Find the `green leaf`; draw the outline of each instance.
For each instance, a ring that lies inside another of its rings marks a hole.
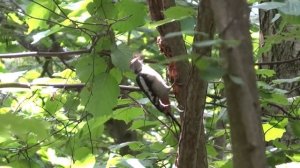
[[[93,3],[89,3],[87,6],[87,9],[91,16],[94,16],[98,18],[98,20],[108,19],[109,20],[113,19],[114,21],[116,18],[117,10],[115,6],[115,2],[110,0],[93,0]]]
[[[124,108],[116,110],[114,113],[113,118],[118,120],[122,120],[126,122],[127,123],[131,122],[132,121],[137,118],[142,117],[144,114],[143,110],[141,108],[133,107],[127,107],[129,108]]]
[[[31,2],[26,11],[27,15],[27,21],[26,22],[29,27],[27,33],[29,33],[39,28],[43,29],[48,28],[48,24],[43,20],[48,20],[50,15],[50,11],[36,3],[32,2]],[[56,9],[55,8],[55,3],[54,5],[53,1],[39,1],[40,4],[52,10]],[[35,17],[37,18],[33,18],[29,17],[30,16]],[[40,19],[35,19],[38,18]]]
[[[190,7],[178,6],[174,6],[169,8],[165,11],[164,12],[165,17],[171,19],[179,20],[187,17],[193,17],[196,13],[194,9]]]
[[[140,120],[137,120],[133,121],[133,122],[130,128],[132,130],[139,129],[143,129],[148,127],[149,128],[155,127],[160,124],[158,121],[150,121]]]
[[[215,59],[209,58],[202,58],[196,61],[198,62],[195,63],[200,72],[200,76],[205,80],[211,80],[220,78],[225,74],[224,70],[221,66],[219,61]]]
[[[274,70],[270,69],[256,69],[256,74],[262,76],[264,78],[268,78],[273,77],[276,73]]]
[[[45,103],[45,110],[50,113],[52,114],[56,112],[62,108],[66,101],[66,97],[62,95],[56,95],[52,97],[47,99],[47,101]]]
[[[76,72],[80,80],[84,82],[87,82],[93,78],[93,76],[97,76],[106,71],[107,65],[105,61],[102,57],[90,56],[84,56],[86,57],[82,57],[78,60],[76,66],[75,64]]]
[[[53,76],[58,77],[60,77],[66,79],[75,78],[76,77],[76,73],[70,69],[66,69],[61,72],[54,73]]]
[[[96,160],[95,156],[93,154],[90,149],[85,147],[80,147],[82,148],[77,148],[75,151],[74,157],[75,161],[75,164],[71,167],[80,168],[82,167],[87,168],[93,168],[95,166]]]
[[[103,116],[111,114],[112,110],[112,109],[117,103],[117,99],[119,95],[120,90],[118,84],[114,78],[108,74],[104,73],[103,73],[101,74],[100,74],[94,78],[93,83],[89,83],[81,92],[80,95],[82,104],[86,106],[87,110],[95,116]]]
[[[213,165],[217,168],[232,168],[233,166],[232,159],[226,159],[228,160],[217,161],[213,162]]]
[[[292,129],[292,131],[295,136],[300,137],[300,121],[296,120],[290,120],[289,123],[289,125]]]
[[[265,97],[263,101],[276,104],[281,105],[288,105],[289,103],[287,97],[283,94],[274,93],[269,96],[271,97]]]
[[[118,19],[121,21],[116,22],[112,27],[117,30],[121,32],[124,32],[129,31],[139,26],[140,26],[144,25],[145,21],[146,13],[146,8],[144,4],[131,0],[121,0],[123,1],[119,1],[116,5],[117,10],[118,8]]]
[[[25,119],[20,116],[18,116],[10,113],[0,114],[0,134],[3,135],[7,135],[9,134],[16,135],[25,139],[28,135],[29,134],[34,134],[36,139],[42,140],[48,136],[48,131],[49,125],[47,122],[40,120],[32,118],[28,119]]]
[[[158,21],[150,24],[150,27],[154,27],[154,28],[161,25],[175,21],[184,19],[188,17],[192,17],[196,14],[195,10],[189,7],[177,6],[173,7],[171,7],[164,11],[165,19],[161,20]]]
[[[294,77],[296,78],[286,79],[277,79],[272,81],[272,83],[276,84],[289,83],[299,82],[300,81],[300,77]]]
[[[110,75],[114,77],[118,83],[120,83],[122,79],[123,75],[122,77],[122,72],[117,68],[112,68],[109,73],[110,73]]]
[[[214,147],[212,145],[208,144],[207,143],[206,148],[207,152],[209,156],[214,157],[215,157],[219,154],[218,153]]]
[[[265,141],[269,142],[269,141],[277,139],[282,137],[284,132],[287,131],[283,128],[277,128],[272,125],[268,124],[263,124],[263,130],[265,134]]]
[[[300,162],[300,153],[294,153],[290,155],[287,155],[288,159],[289,158],[294,162]],[[298,164],[298,166],[299,166],[299,165]]]
[[[131,70],[129,68],[130,61],[132,58],[132,52],[128,46],[124,44],[121,44],[123,45],[119,45],[117,48],[113,48],[112,50],[113,52],[111,53],[112,63],[122,71],[127,71]]]

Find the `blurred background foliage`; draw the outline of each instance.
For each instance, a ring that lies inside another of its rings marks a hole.
[[[192,47],[198,0],[177,0],[177,6],[164,11],[165,19],[157,22],[150,21],[146,0],[2,0],[0,4],[0,104],[0,165],[10,167],[140,167],[171,167],[174,162],[178,143],[175,137],[176,130],[170,121],[156,110],[135,86],[135,76],[129,69],[129,62],[134,52],[141,52],[151,66],[165,76],[166,70],[163,63],[167,61],[161,54],[156,44],[157,33],[155,27],[176,20],[181,22],[182,33],[189,53]],[[278,78],[272,68],[262,68],[259,63],[262,54],[271,50],[272,45],[288,40],[300,38],[299,20],[300,2],[295,0],[258,3],[254,0],[250,0],[249,4],[251,8],[251,30],[253,42],[260,99],[263,110],[262,118],[267,150],[268,164],[273,166],[289,162],[300,162],[299,142],[300,130],[300,101],[299,94],[288,95],[292,91],[279,87],[285,83],[292,84],[300,81],[300,77]],[[200,46],[213,46],[213,57],[199,60],[197,64],[203,78],[209,81],[209,85],[205,115],[205,128],[207,144],[207,153],[210,167],[223,168],[231,167],[231,151],[228,120],[226,112],[226,100],[223,93],[224,87],[221,77],[224,73],[218,51],[219,45],[224,42],[216,37],[214,40],[194,44]],[[258,10],[279,10],[273,22],[280,20],[279,32],[266,38],[264,47],[259,45],[259,33]],[[22,57],[13,53],[30,51],[35,53]],[[286,25],[294,25],[287,31],[282,31]],[[179,118],[179,112],[175,112],[175,116]],[[176,101],[171,94],[174,106]],[[189,54],[185,59],[193,57]],[[230,45],[237,45],[233,41]]]

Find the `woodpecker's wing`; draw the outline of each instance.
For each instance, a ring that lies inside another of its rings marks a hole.
[[[160,104],[160,100],[158,96],[154,94],[153,87],[152,89],[153,85],[153,81],[149,80],[149,79],[146,74],[138,74],[136,78],[137,83],[138,85],[144,93],[149,99],[152,103],[159,111],[163,111],[163,110]]]

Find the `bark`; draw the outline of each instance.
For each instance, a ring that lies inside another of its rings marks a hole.
[[[211,55],[211,47],[197,47],[193,46],[193,53],[198,56],[193,60],[186,91],[187,95],[185,109],[183,118],[181,140],[179,145],[178,166],[183,168],[187,167],[192,168],[208,168],[207,157],[205,142],[205,137],[203,121],[203,115],[205,107],[206,94],[207,88],[207,82],[201,79],[200,73],[198,69],[194,64],[199,58]],[[196,33],[194,37],[194,43],[212,39],[214,34],[213,18],[211,10],[209,4],[209,0],[202,0],[199,4],[198,9],[197,24],[194,32],[202,32],[200,33]],[[204,32],[207,36],[203,35]]]
[[[171,81],[175,81],[173,87],[174,93],[179,104],[184,110],[181,116],[182,126],[182,130],[177,159],[177,167],[207,167],[207,160],[205,144],[205,140],[203,122],[203,113],[205,105],[205,100],[207,85],[207,83],[201,79],[197,68],[193,66],[191,67],[187,60],[170,63],[169,68],[169,73],[168,75]],[[173,32],[180,32],[180,25],[177,21],[156,27],[160,34],[158,40],[158,44],[162,53],[168,58],[186,54],[186,48],[182,36],[170,37],[166,38],[166,35]],[[150,12],[152,19],[156,21],[164,19],[162,11],[176,4],[174,0],[148,0]],[[200,21],[196,29],[199,31],[206,32],[210,31],[211,16],[207,15],[200,15]],[[201,50],[195,48],[195,52],[200,55],[210,55],[210,49]],[[204,37],[196,36],[194,41],[204,40]],[[208,26],[204,26],[206,21],[208,21]],[[206,6],[208,1],[205,0],[205,1]],[[204,8],[205,5],[200,9]]]
[[[294,78],[300,75],[300,58],[300,41],[296,39],[289,39],[279,43],[273,44],[270,51],[262,54],[262,63],[267,62],[282,62],[278,64],[266,64],[268,65],[261,68],[272,69],[276,72],[275,79],[283,79]],[[271,21],[278,12],[275,10],[271,10],[267,11],[259,10],[260,30],[260,46],[265,46],[265,41],[268,36],[278,35],[282,32],[286,33],[295,28],[291,25],[287,25],[281,30],[280,26],[281,18],[275,22]],[[292,120],[293,113],[293,109],[297,109],[300,107],[297,105],[293,106],[276,106],[272,105],[268,107],[268,110],[262,113],[271,113],[271,115],[285,115]],[[282,89],[289,91],[286,95],[288,97],[292,97],[300,95],[300,82],[295,82],[291,83],[284,83],[278,86]],[[288,126],[283,136],[280,140],[286,144],[298,144],[299,139],[293,135],[292,130]],[[286,114],[283,113],[283,110],[286,111]],[[295,60],[293,61],[287,61],[289,60]]]
[[[296,77],[300,75],[300,59],[296,60],[298,58],[300,57],[300,41],[295,39],[289,39],[276,44],[273,44],[270,51],[262,54],[262,63],[267,62],[273,62],[291,60],[295,60],[287,63],[273,64],[265,66],[261,68],[272,69],[276,72],[276,79],[283,79],[292,78]],[[272,21],[271,21],[278,12],[275,10],[264,11],[260,10],[259,14],[260,26],[260,46],[264,47],[265,43],[266,37],[274,35],[281,33],[280,26],[280,19],[273,23]],[[283,89],[292,91],[287,95],[290,97],[295,96],[300,94],[300,82],[296,82],[292,83],[286,83],[279,86]],[[287,25],[281,30],[284,32],[288,32],[295,28],[291,25]]]
[[[185,46],[183,39],[181,35],[165,38],[166,35],[173,32],[180,32],[180,26],[179,22],[175,21],[175,22],[168,23],[157,27],[158,33],[159,31],[160,36],[157,41],[160,49],[163,54],[168,58],[187,54]],[[185,101],[185,93],[184,89],[186,85],[187,80],[187,76],[189,68],[189,64],[187,60],[177,61],[168,65],[168,72],[169,70],[168,76],[171,82],[174,83],[173,86],[174,93],[180,107],[184,107]],[[175,0],[148,0],[149,9],[152,20],[156,21],[164,19],[162,11],[170,7],[175,5]]]
[[[224,44],[220,52],[220,53],[224,60],[224,63],[227,74],[223,77],[225,85],[225,90],[228,106],[229,122],[230,122],[233,157],[233,165],[237,168],[241,167],[246,168],[265,168],[266,166],[264,142],[260,119],[260,109],[258,101],[258,94],[256,86],[256,80],[253,65],[253,60],[251,40],[249,29],[249,10],[246,1],[241,1],[229,0],[225,1],[221,0],[211,0],[211,5],[214,15],[216,26],[218,30],[220,38],[224,40],[237,40],[239,44],[232,46]]]

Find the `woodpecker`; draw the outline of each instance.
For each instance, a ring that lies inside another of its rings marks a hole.
[[[149,99],[156,108],[167,116],[171,118],[173,122],[175,122],[178,126],[180,129],[180,124],[172,114],[171,109],[169,97],[169,92],[171,88],[171,87],[167,85],[159,73],[153,69],[149,66],[145,65],[139,55],[138,57],[133,58],[130,63],[130,67],[134,72],[137,76],[136,77],[136,81],[138,85],[140,88]]]

